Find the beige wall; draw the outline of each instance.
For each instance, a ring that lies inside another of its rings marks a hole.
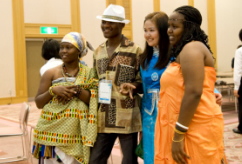
[[[11,90],[13,98],[15,95],[15,76],[14,57],[13,32],[12,11],[12,4],[11,0],[1,0],[0,3],[0,18],[1,22],[0,31],[0,39],[1,37],[0,44],[0,50],[1,48],[0,59],[1,57],[0,63],[1,67],[0,72],[1,79],[0,84],[0,98],[6,97],[10,97],[9,90]]]
[[[240,8],[242,5],[242,0],[216,0],[216,26],[217,48],[217,57],[218,71],[230,71],[231,60],[238,45],[242,44],[239,40],[238,35],[240,28],[242,28],[242,11]],[[15,83],[15,63],[14,58],[13,31],[12,8],[12,0],[0,0],[0,20],[5,23],[0,28],[0,37],[5,39],[0,40],[1,56],[0,64],[1,66],[0,74],[2,78],[0,85],[0,103],[2,98],[10,97],[9,90],[12,92],[12,97],[15,97],[16,93],[15,92],[16,88]],[[24,4],[24,23],[49,24],[62,24],[71,25],[71,0],[23,0]],[[100,44],[105,41],[105,39],[101,31],[100,26],[101,21],[95,18],[97,15],[101,15],[106,7],[106,0],[80,0],[80,13],[81,31],[92,44],[95,49]],[[143,22],[144,18],[148,13],[153,12],[153,0],[132,0],[133,40],[143,48],[145,43],[143,35]],[[160,0],[160,9],[170,15],[174,9],[182,5],[187,5],[189,0]],[[207,0],[194,0],[194,6],[198,8],[202,14],[203,20],[202,29],[208,34],[208,29]],[[93,52],[89,51],[88,55],[83,59],[91,68],[93,60],[92,58]]]
[[[208,34],[208,25],[207,10],[207,1],[205,0],[194,0],[194,7],[198,9],[202,15],[202,20],[203,18],[202,22],[201,29],[204,30],[205,33]]]
[[[132,0],[132,11],[133,29],[133,41],[137,44],[143,49],[145,44],[143,25],[144,20],[145,16],[152,12],[153,12],[153,1],[149,0]],[[140,7],[137,7],[138,6]]]
[[[96,16],[98,15],[102,15],[102,14],[106,7],[106,0],[80,0],[80,6],[81,26],[81,32],[93,46],[95,50],[99,45],[105,41],[105,37],[104,39],[100,26],[101,24],[101,20],[97,19]],[[85,61],[91,68],[93,65],[93,52],[89,50],[88,54],[81,60]]]
[[[217,46],[217,55],[218,71],[230,71],[231,69],[231,61],[234,56],[236,48],[239,44],[242,44],[239,39],[238,35],[239,31],[242,27],[242,9],[241,11],[242,1],[240,0],[217,0],[216,3],[216,24]]]
[[[170,15],[174,10],[175,9],[180,6],[184,5],[188,5],[188,0],[168,0],[170,1],[166,0],[160,0],[160,10],[164,12],[169,16],[170,16]]]
[[[71,19],[70,4],[70,0],[24,0],[24,17],[25,23],[33,23],[52,24],[71,24]]]
[[[188,0],[170,0],[168,1],[164,0],[160,0],[160,7],[161,11],[163,11],[169,16],[176,8],[184,5],[188,5]],[[194,0],[194,7],[195,7],[201,12],[203,19],[203,20],[201,28],[205,31],[206,35],[208,32],[208,27],[207,10],[207,1],[205,0]]]

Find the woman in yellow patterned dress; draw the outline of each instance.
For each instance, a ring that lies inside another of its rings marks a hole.
[[[95,70],[83,65],[79,62],[79,58],[87,54],[87,47],[92,48],[90,45],[80,33],[72,32],[64,36],[61,42],[60,49],[60,55],[63,61],[63,65],[55,67],[45,72],[41,79],[39,89],[35,99],[36,104],[39,109],[43,108],[42,112],[35,129],[34,130],[34,140],[33,155],[39,159],[39,163],[56,163],[56,160],[60,160],[64,163],[72,164],[77,163],[83,163],[87,164],[89,162],[90,148],[93,146],[96,139],[97,131],[96,117],[98,104],[97,101],[97,94],[98,82]]]

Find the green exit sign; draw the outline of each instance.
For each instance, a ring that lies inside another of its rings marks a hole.
[[[58,34],[58,28],[56,27],[40,27],[40,33],[43,34]]]

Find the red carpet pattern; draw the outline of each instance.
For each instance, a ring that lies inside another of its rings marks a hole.
[[[237,127],[237,123],[235,123],[233,124],[225,125],[224,134],[224,138],[225,152],[227,159],[228,163],[231,164],[242,164],[242,135],[240,134],[236,134],[232,132],[232,129],[236,127]]]

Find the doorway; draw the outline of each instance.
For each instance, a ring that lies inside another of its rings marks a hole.
[[[45,64],[45,60],[42,58],[41,54],[41,50],[44,40],[45,39],[26,39],[26,47],[27,73],[27,79],[28,97],[28,101],[34,101],[34,97],[36,96],[38,89],[41,77],[40,74],[40,68]]]
[[[27,76],[27,81],[28,97],[28,101],[34,101],[36,95],[38,90],[41,78],[40,73],[40,69],[46,62],[42,57],[41,52],[42,46],[45,40],[49,39],[47,38],[35,38],[37,39],[30,38],[32,39],[26,38],[26,50]],[[60,39],[55,39],[60,42],[62,40]]]

